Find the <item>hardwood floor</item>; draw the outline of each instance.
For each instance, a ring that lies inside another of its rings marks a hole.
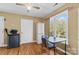
[[[0,55],[48,55],[48,52],[43,53],[42,50],[43,52],[43,50],[41,46],[42,45],[39,45],[35,43],[30,43],[28,44],[22,44],[20,47],[16,48],[9,48],[11,49],[7,48],[0,48]],[[50,50],[50,55],[53,55],[53,49]],[[47,50],[49,51],[48,48]]]

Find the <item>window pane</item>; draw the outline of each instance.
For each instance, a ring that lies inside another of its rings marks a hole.
[[[65,11],[54,16],[50,18],[50,34],[56,36],[54,37],[63,38],[67,39],[67,44],[68,42],[68,10]]]
[[[56,36],[62,38],[66,38],[67,25],[67,22],[68,18],[67,13],[64,13],[57,15],[55,19],[55,24],[56,32]]]

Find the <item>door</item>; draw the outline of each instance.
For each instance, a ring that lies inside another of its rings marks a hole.
[[[44,36],[44,23],[38,23],[37,26],[37,43],[40,44],[42,43],[41,37],[42,37],[43,34]]]
[[[3,47],[4,45],[4,18],[2,17],[0,17],[0,47]]]
[[[22,19],[21,22],[21,43],[28,43],[33,42],[33,20],[26,19]]]

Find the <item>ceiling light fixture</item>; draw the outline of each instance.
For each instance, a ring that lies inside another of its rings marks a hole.
[[[28,13],[32,8],[31,5],[32,7],[31,3],[26,3],[28,4],[23,4],[26,6],[27,10]]]
[[[39,6],[35,6],[31,3],[16,3],[16,5],[22,6],[26,8],[27,8],[27,12],[29,12],[31,10],[40,10],[40,7]]]

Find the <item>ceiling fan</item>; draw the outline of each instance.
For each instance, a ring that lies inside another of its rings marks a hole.
[[[35,6],[30,3],[16,3],[16,5],[25,7],[26,9],[27,7],[27,12],[29,12],[31,10],[39,10],[41,8],[39,6]]]

